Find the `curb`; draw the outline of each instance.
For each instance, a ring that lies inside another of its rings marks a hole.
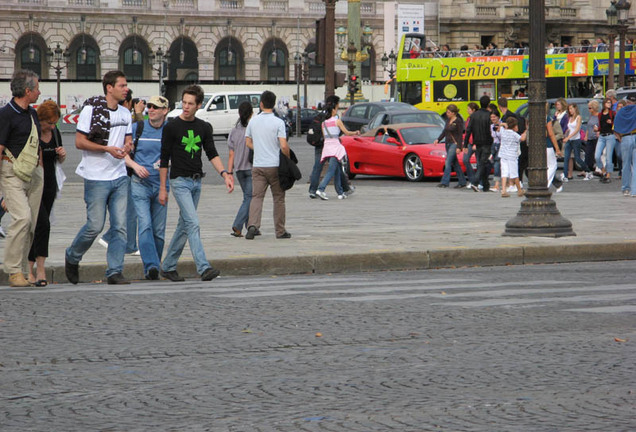
[[[394,251],[367,253],[301,256],[257,257],[215,260],[214,265],[224,276],[246,276],[341,273],[381,271],[420,270],[443,268],[546,264],[601,261],[636,260],[636,240],[619,243],[593,243],[569,245],[512,246],[489,248],[459,248],[414,252]],[[80,283],[93,283],[104,282],[106,263],[91,263],[80,266]],[[68,283],[63,266],[54,266],[47,269],[47,277],[50,283]],[[182,260],[178,267],[179,273],[186,278],[199,278],[193,260]],[[124,274],[132,280],[144,280],[142,263],[125,264]],[[8,275],[3,272],[0,276],[0,284],[8,285]]]

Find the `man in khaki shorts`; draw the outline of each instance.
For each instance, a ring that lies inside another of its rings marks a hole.
[[[24,276],[28,269],[27,255],[31,246],[40,205],[43,188],[43,169],[40,162],[33,172],[30,181],[24,181],[16,176],[13,169],[13,162],[7,153],[8,150],[13,157],[17,159],[29,140],[39,140],[40,126],[36,112],[30,105],[36,102],[40,94],[38,75],[28,70],[18,70],[13,75],[11,83],[12,100],[0,110],[0,151],[2,155],[0,162],[0,187],[3,193],[7,211],[11,216],[12,221],[9,227],[5,245],[4,271],[9,274],[9,285],[13,287],[26,287],[31,285]]]

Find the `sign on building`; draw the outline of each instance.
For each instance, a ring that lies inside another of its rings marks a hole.
[[[417,5],[413,4],[398,4],[398,9],[397,13],[398,17],[398,44],[401,42],[403,34],[408,33],[424,33],[424,4]]]

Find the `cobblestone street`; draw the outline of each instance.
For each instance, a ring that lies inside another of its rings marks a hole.
[[[623,431],[636,429],[636,401],[635,332],[636,292],[632,262],[605,263],[308,276],[217,279],[214,283],[138,283],[122,288],[98,284],[0,291],[0,377],[1,401],[0,431],[427,431],[431,430],[580,431]]]

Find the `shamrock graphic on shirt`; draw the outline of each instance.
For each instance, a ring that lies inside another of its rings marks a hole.
[[[182,142],[185,146],[185,151],[191,154],[191,158],[194,158],[194,154],[200,150],[200,146],[196,144],[201,143],[201,139],[199,135],[194,136],[194,130],[188,130],[188,137],[182,137]]]

